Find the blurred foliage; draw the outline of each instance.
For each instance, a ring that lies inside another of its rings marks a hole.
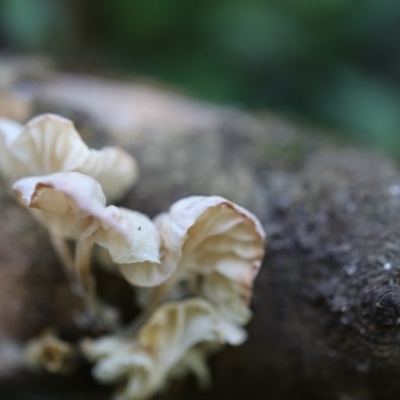
[[[202,98],[252,109],[267,108],[297,115],[331,126],[383,148],[400,158],[400,2],[396,0],[224,0],[205,0],[198,2],[183,0],[0,0],[0,47],[13,51],[41,51],[70,60],[77,64],[90,64],[121,72],[135,72],[152,76],[181,87]]]

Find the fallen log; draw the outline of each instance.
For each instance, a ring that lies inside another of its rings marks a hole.
[[[224,107],[210,105],[141,81],[117,81],[99,77],[62,73],[48,63],[31,63],[18,61],[18,69],[11,60],[0,64],[0,94],[0,115],[23,120],[41,112],[55,112],[74,120],[84,139],[93,147],[120,144],[136,158],[140,167],[140,180],[120,204],[154,216],[180,198],[191,194],[221,195],[248,208],[260,218],[267,233],[267,255],[256,282],[253,303],[254,318],[249,326],[249,339],[242,347],[226,349],[212,359],[213,386],[211,392],[198,392],[192,378],[177,384],[160,399],[268,398],[275,399],[397,399],[400,394],[400,297],[399,280],[400,226],[398,216],[400,208],[400,173],[394,162],[364,149],[338,144],[287,121],[268,115],[256,116]],[[45,233],[2,187],[0,194],[0,359],[0,375],[4,380],[18,368],[21,356],[18,351],[22,343],[48,327],[55,327],[67,340],[76,340],[87,334],[76,325],[76,317],[83,305],[71,292]],[[129,307],[129,290],[116,281],[104,289],[111,302],[125,309]]]

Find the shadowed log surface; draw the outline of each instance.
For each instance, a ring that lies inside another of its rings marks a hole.
[[[396,165],[383,157],[355,148],[330,143],[326,138],[309,134],[306,130],[270,116],[259,118],[227,108],[215,107],[141,83],[116,81],[57,73],[46,63],[26,63],[6,75],[0,61],[0,115],[23,119],[42,112],[56,112],[75,121],[78,129],[88,144],[97,148],[107,144],[119,144],[136,156],[141,171],[138,183],[120,204],[153,216],[168,209],[169,205],[180,198],[192,194],[221,195],[248,208],[260,218],[267,232],[267,255],[255,285],[253,304],[254,317],[249,326],[249,340],[241,347],[227,349],[212,358],[213,387],[210,392],[198,392],[193,378],[174,384],[160,399],[291,399],[383,400],[398,399],[400,395],[400,232],[400,174]],[[0,357],[4,361],[0,374],[5,376],[18,362],[1,354],[11,341],[21,342],[50,326],[56,326],[64,338],[73,340],[84,334],[75,323],[81,309],[81,301],[72,295],[45,233],[3,188],[0,195]],[[115,278],[111,286],[107,275],[99,282],[110,299],[124,307],[127,318],[135,312],[130,306],[129,290]],[[1,107],[1,98],[14,107]],[[121,290],[125,293],[122,300],[117,298]],[[72,382],[65,377],[66,387]]]

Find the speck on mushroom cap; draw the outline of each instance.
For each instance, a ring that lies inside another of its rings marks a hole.
[[[204,342],[209,342],[239,344],[244,340],[244,331],[232,326],[221,320],[210,303],[202,299],[194,298],[176,303],[167,303],[159,307],[151,318],[139,331],[136,338],[122,338],[118,341],[110,337],[84,343],[83,349],[85,354],[90,360],[99,362],[94,369],[93,374],[98,380],[108,383],[123,380],[128,380],[126,387],[115,397],[120,400],[129,400],[147,399],[161,388],[166,382],[171,372],[185,357],[189,350],[195,346]]]
[[[53,114],[46,114],[35,117],[24,126],[8,120],[0,119],[0,159],[7,160],[7,168],[0,161],[0,172],[11,183],[18,179],[28,176],[37,176],[59,172],[78,171],[91,176],[101,184],[108,200],[112,200],[120,196],[135,182],[137,175],[137,168],[135,160],[127,153],[120,148],[108,147],[98,151],[89,149],[75,129],[72,121]]]
[[[179,201],[173,205],[168,213],[162,214],[156,218],[155,222],[161,232],[165,262],[177,265],[176,271],[170,279],[192,281],[196,287],[195,292],[211,301],[215,306],[229,321],[241,324],[246,323],[250,315],[248,305],[251,295],[253,281],[259,270],[264,254],[264,230],[256,217],[245,209],[221,197],[215,196],[208,197],[194,196]],[[200,283],[194,278],[201,276]]]

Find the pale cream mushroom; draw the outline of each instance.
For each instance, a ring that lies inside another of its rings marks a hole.
[[[42,333],[40,336],[33,339],[28,342],[25,347],[25,356],[28,366],[34,369],[38,369],[42,368],[48,372],[56,374],[65,374],[72,371],[77,353],[73,345],[60,339],[55,332],[49,330]]]
[[[3,177],[7,179],[14,176],[24,176],[25,168],[21,169],[19,164],[17,164],[10,150],[14,142],[20,135],[22,131],[22,125],[16,122],[9,119],[4,118],[0,118],[0,173]]]
[[[89,176],[76,172],[67,172],[38,177],[22,178],[12,186],[20,203],[29,208],[34,216],[49,230],[51,237],[76,240],[74,268],[69,256],[64,254],[64,250],[59,251],[60,256],[64,258],[64,263],[71,272],[73,268],[79,277],[83,287],[89,295],[87,300],[92,311],[95,307],[94,283],[90,273],[90,260],[92,248],[95,243],[106,248],[115,262],[121,264],[120,268],[123,275],[128,277],[130,282],[147,286],[157,285],[164,279],[162,275],[163,269],[159,259],[160,238],[156,228],[149,218],[139,213],[111,206],[105,208],[105,197],[99,183]],[[67,254],[66,244],[64,248]]]
[[[18,179],[31,176],[37,176],[60,172],[78,171],[91,176],[101,184],[108,201],[112,201],[123,195],[136,181],[138,169],[135,160],[123,150],[117,147],[107,147],[101,150],[90,150],[83,141],[70,120],[51,114],[46,114],[35,117],[24,126],[10,120],[0,119],[0,161],[0,172],[10,185]]]
[[[171,269],[176,268],[175,272],[163,285],[154,289],[150,295],[149,306],[150,310],[171,292],[181,282],[185,282],[187,292],[204,297],[209,300],[228,321],[241,325],[246,323],[251,315],[248,305],[251,297],[253,281],[259,270],[264,254],[264,245],[265,233],[258,219],[247,210],[221,197],[215,196],[208,197],[194,196],[179,201],[172,206],[168,213],[162,214],[156,218],[155,222],[159,229],[162,238],[163,256],[163,262]]]
[[[163,304],[157,309],[149,320],[141,328],[136,336],[107,337],[83,342],[82,346],[84,353],[89,360],[97,363],[93,371],[94,378],[104,383],[127,382],[117,393],[114,399],[121,400],[143,400],[149,398],[165,386],[170,377],[185,374],[190,371],[194,372],[203,377],[207,375],[207,368],[204,363],[203,354],[198,346],[214,343],[219,346],[225,343],[239,346],[245,339],[245,332],[241,329],[229,324],[222,320],[211,304],[203,299],[194,298],[179,302]]]
[[[91,177],[75,172],[59,173],[38,177],[30,177],[21,179],[14,183],[13,188],[19,202],[30,209],[32,215],[49,230],[51,240],[61,260],[69,273],[74,270],[74,262],[69,252],[66,239],[78,240],[81,236],[85,237],[98,230],[100,226],[100,220],[106,216],[105,208],[106,200],[100,184]]]
[[[170,379],[180,379],[187,375],[191,371],[196,377],[199,385],[201,389],[208,389],[211,385],[211,377],[207,362],[208,357],[224,347],[224,344],[219,342],[202,342],[188,350],[176,366],[171,371],[169,375]]]

